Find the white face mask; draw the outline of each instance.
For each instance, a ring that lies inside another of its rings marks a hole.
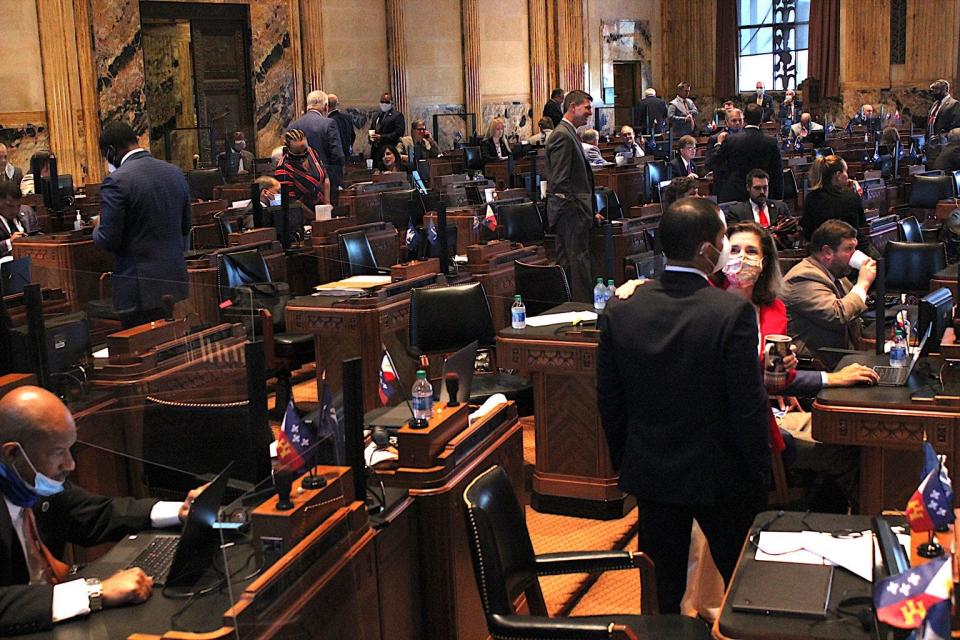
[[[380,110],[384,113],[386,113],[390,111],[392,107],[392,103],[387,103],[381,102],[380,105]]]
[[[107,163],[108,167],[108,173],[112,173],[116,171],[117,168],[112,164],[111,163]]]
[[[721,271],[726,265],[730,257],[731,247],[729,240],[726,236],[723,236],[722,248],[717,261],[713,264],[712,271],[714,273]],[[706,242],[701,250],[701,255],[705,255],[705,250],[706,246],[710,246],[716,249],[716,248]]]

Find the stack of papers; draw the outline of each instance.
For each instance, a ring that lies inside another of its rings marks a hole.
[[[314,290],[321,291],[363,291],[387,285],[391,282],[391,276],[387,275],[371,275],[369,276],[353,276],[345,279],[316,286]]]
[[[528,317],[525,323],[529,326],[538,327],[559,324],[572,324],[578,322],[594,322],[597,318],[597,313],[588,311],[580,311],[576,312],[570,312],[550,314],[544,314],[533,317]]]
[[[759,561],[785,562],[790,563],[841,566],[867,581],[872,582],[875,548],[873,532],[867,530],[854,537],[835,537],[829,533],[813,531],[789,532],[762,531],[758,538],[755,559]],[[905,546],[910,547],[909,535]]]

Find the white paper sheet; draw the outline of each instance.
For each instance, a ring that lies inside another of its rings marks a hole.
[[[758,538],[755,560],[807,564],[817,564],[841,566],[869,582],[872,582],[874,545],[872,532],[866,531],[859,536],[839,538],[827,533],[813,531],[791,532],[778,532],[762,531]]]
[[[597,320],[597,315],[595,312],[583,311],[578,312],[570,312],[540,315],[526,318],[526,325],[535,327],[546,326],[557,324],[571,324],[578,320],[581,322],[589,322]]]

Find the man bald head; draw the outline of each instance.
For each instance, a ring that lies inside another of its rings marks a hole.
[[[25,481],[33,485],[36,471],[58,481],[63,481],[76,466],[69,449],[77,440],[75,423],[69,410],[53,393],[38,387],[24,386],[13,389],[0,399],[0,457],[4,463],[13,465]],[[29,465],[24,459],[23,452],[29,459]]]

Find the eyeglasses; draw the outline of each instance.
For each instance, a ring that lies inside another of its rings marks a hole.
[[[425,127],[417,127],[413,129],[417,131],[426,131],[429,130]]]

